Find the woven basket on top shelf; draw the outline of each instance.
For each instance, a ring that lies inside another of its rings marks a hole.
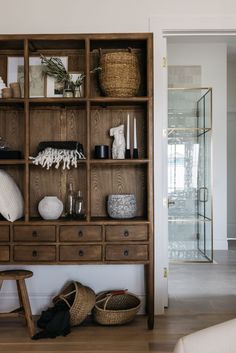
[[[103,92],[106,96],[115,97],[131,97],[137,95],[139,89],[140,83],[140,75],[138,59],[136,54],[131,50],[129,51],[120,51],[104,53],[100,52],[100,64],[101,70],[100,75],[100,85]]]
[[[88,314],[93,308],[95,304],[95,295],[94,291],[90,288],[86,286],[84,286],[80,283],[74,281],[62,290],[62,292],[53,299],[54,304],[60,300],[62,300],[66,302],[70,309],[70,323],[72,327],[78,325],[84,321]]]
[[[94,316],[94,320],[98,323],[102,325],[121,325],[132,321],[139,310],[141,305],[140,299],[135,295],[126,291],[108,291],[100,293],[96,296],[96,303],[93,312]]]

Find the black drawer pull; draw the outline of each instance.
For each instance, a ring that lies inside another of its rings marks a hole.
[[[129,236],[129,231],[127,230],[124,231],[124,236],[127,237]]]
[[[83,237],[83,232],[80,230],[78,233],[79,238],[80,237]]]
[[[33,231],[32,234],[33,237],[37,237],[38,235],[37,231]]]
[[[36,256],[38,255],[36,250],[33,250],[32,252],[32,256],[34,257],[38,257]]]
[[[129,251],[127,250],[124,251],[124,256],[128,256],[129,255]]]
[[[79,256],[82,256],[80,257],[84,256],[84,251],[83,250],[79,250]]]

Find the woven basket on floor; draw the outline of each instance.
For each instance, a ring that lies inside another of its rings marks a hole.
[[[94,320],[98,323],[102,325],[121,325],[132,321],[139,310],[141,305],[140,299],[135,295],[131,293],[124,291],[109,291],[107,292],[102,292],[96,296],[96,303],[93,312],[94,316]]]
[[[63,289],[61,293],[54,298],[53,301],[55,303],[61,300],[65,301],[70,308],[70,322],[71,326],[75,326],[79,324],[84,321],[88,314],[93,308],[95,304],[95,294],[93,290],[89,287],[85,286],[78,282],[73,282]]]
[[[138,59],[136,54],[131,51],[127,52],[123,51],[111,52],[102,54],[100,50],[100,65],[101,69],[100,76],[100,85],[102,90],[106,96],[117,97],[128,97],[135,96],[138,92],[140,84],[140,76]]]

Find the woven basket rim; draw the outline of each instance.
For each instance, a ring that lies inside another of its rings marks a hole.
[[[112,309],[105,309],[98,306],[97,303],[95,303],[94,308],[95,308],[100,311],[106,313],[104,312],[111,313],[122,313],[122,312],[126,313],[130,311],[137,310],[141,305],[141,301],[139,297],[134,294],[130,292],[126,292],[123,294],[119,294],[122,295],[129,295],[133,297],[139,301],[138,305],[133,307],[134,308],[124,309],[120,309],[116,310]],[[107,293],[108,294],[111,292],[109,291],[99,293],[96,297],[96,301],[98,297]]]

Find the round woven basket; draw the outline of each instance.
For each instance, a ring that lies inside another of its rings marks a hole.
[[[131,51],[127,52],[118,51],[116,52],[106,53],[102,54],[100,51],[100,65],[101,69],[99,77],[100,77],[100,85],[103,92],[106,96],[117,97],[129,97],[137,95],[140,84],[140,74],[138,60],[137,55]]]
[[[70,325],[73,326],[79,325],[80,323],[84,321],[88,314],[93,308],[95,304],[95,295],[94,291],[90,288],[86,286],[84,286],[80,283],[74,281],[62,290],[62,292],[53,299],[54,304],[60,300],[62,300],[66,302],[70,309]]]
[[[93,312],[94,316],[94,320],[98,323],[102,325],[121,325],[132,321],[139,310],[141,305],[140,299],[135,295],[131,293],[124,291],[115,291],[111,292],[105,292],[99,293],[96,297],[96,303]]]

